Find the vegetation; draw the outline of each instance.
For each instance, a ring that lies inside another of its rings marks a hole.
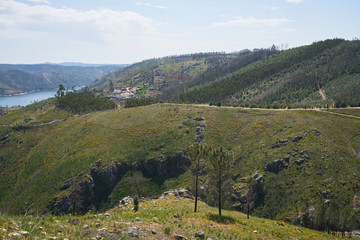
[[[241,213],[232,211],[224,211],[222,220],[219,220],[216,215],[217,209],[208,206],[200,202],[200,211],[193,213],[193,201],[187,199],[177,198],[171,196],[166,199],[159,199],[142,202],[137,213],[132,210],[132,206],[120,207],[109,210],[105,213],[97,214],[89,213],[82,216],[65,215],[61,216],[51,216],[47,215],[33,216],[26,215],[18,216],[14,216],[0,215],[0,239],[17,238],[14,234],[18,233],[20,238],[33,239],[37,237],[49,239],[56,237],[58,239],[90,239],[94,238],[115,239],[133,239],[128,230],[139,228],[139,231],[133,231],[132,234],[138,233],[140,239],[155,239],[174,238],[175,234],[179,234],[190,239],[195,237],[195,233],[200,230],[204,232],[205,238],[218,239],[306,239],[315,240],[337,239],[335,236],[301,227],[294,226],[280,221],[269,220],[255,217],[251,219],[247,220],[245,215]],[[174,214],[179,214],[180,218],[174,218]]]
[[[335,107],[360,106],[359,92],[360,40],[346,41],[342,39],[332,39],[316,42],[311,45],[280,51],[274,46],[269,49],[256,49],[227,54],[221,53],[196,54],[153,59],[129,66],[101,78],[94,86],[100,89],[110,89],[109,83],[111,79],[115,88],[121,88],[137,86],[143,86],[144,95],[168,101],[183,103],[203,103],[215,105],[226,105],[256,108],[286,108]]]
[[[65,94],[59,89],[59,95],[56,99],[56,106],[61,109],[77,114],[82,114],[91,112],[95,111],[106,110],[115,108],[115,103],[106,98],[96,97],[92,94],[88,92],[83,93],[69,92]]]
[[[209,157],[209,163],[210,175],[213,179],[210,180],[213,181],[217,184],[215,184],[217,192],[218,198],[218,209],[220,218],[221,218],[222,202],[224,195],[225,190],[224,192],[225,185],[229,185],[230,174],[230,170],[232,166],[232,156],[228,153],[224,152],[222,147],[218,148],[220,149],[214,149]]]
[[[253,215],[293,222],[306,206],[315,207],[323,193],[330,192],[326,199],[342,207],[336,216],[344,216],[350,208],[350,218],[344,219],[349,229],[357,229],[359,216],[354,203],[357,197],[360,180],[357,171],[359,164],[358,152],[360,144],[356,129],[360,128],[358,119],[329,113],[309,110],[289,111],[263,110],[245,110],[234,108],[199,107],[180,105],[155,105],[111,111],[95,112],[85,115],[75,116],[54,106],[55,99],[35,104],[0,117],[1,132],[0,208],[2,212],[21,214],[27,212],[33,214],[50,211],[47,208],[54,198],[60,199],[74,190],[78,183],[86,179],[92,168],[101,162],[101,172],[114,164],[125,162],[133,164],[141,164],[152,159],[166,159],[184,151],[194,141],[197,123],[194,119],[203,115],[206,123],[204,140],[208,146],[230,148],[234,155],[235,166],[231,168],[231,179],[227,187],[240,183],[243,177],[250,176],[257,171],[264,176],[264,186],[266,193],[262,199],[254,205]],[[98,206],[93,208],[101,211],[115,206],[120,199],[138,191],[137,185],[142,187],[139,191],[143,197],[156,195],[170,188],[180,187],[193,189],[194,176],[191,170],[167,177],[141,172],[143,178],[131,179],[131,174],[124,176]],[[199,197],[211,205],[217,205],[217,195],[209,190],[212,185],[208,174],[201,174],[199,178]],[[266,165],[290,155],[288,166],[277,173],[263,171]],[[232,208],[232,192],[222,202],[225,209]],[[75,181],[69,189],[61,190],[67,181]],[[24,123],[24,116],[33,120]],[[356,108],[347,114],[355,115]]]

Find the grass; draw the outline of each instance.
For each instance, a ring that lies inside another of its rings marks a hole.
[[[28,232],[21,238],[25,239],[44,238],[50,239],[54,237],[58,239],[90,239],[98,236],[102,236],[106,239],[129,239],[122,232],[131,227],[137,227],[147,231],[140,232],[140,237],[144,239],[171,239],[176,234],[181,234],[189,239],[193,239],[197,231],[202,230],[205,234],[206,238],[217,239],[315,239],[319,240],[324,239],[336,239],[334,236],[281,222],[254,217],[246,220],[246,215],[238,212],[228,211],[224,211],[222,219],[217,216],[217,209],[208,206],[202,203],[199,204],[199,211],[193,214],[193,200],[176,198],[171,196],[166,199],[156,199],[140,203],[140,210],[134,213],[132,205],[117,207],[108,211],[107,214],[95,214],[91,213],[83,216],[74,216],[70,215],[58,216],[45,215],[39,216],[10,216],[0,215],[0,238],[11,239],[9,235],[23,231]],[[179,215],[179,219],[174,217],[175,213]]]
[[[154,157],[171,156],[186,149],[195,139],[196,117],[204,116],[206,124],[204,141],[211,146],[222,146],[233,153],[236,164],[233,168],[233,175],[240,174],[238,179],[252,175],[257,171],[265,176],[265,189],[267,193],[262,204],[254,209],[257,215],[291,222],[307,202],[314,204],[320,200],[322,191],[330,190],[333,199],[341,205],[351,203],[358,190],[360,180],[357,170],[360,166],[360,136],[358,131],[360,123],[358,119],[309,110],[276,111],[270,110],[246,110],[238,108],[221,108],[185,105],[171,105],[161,104],[143,107],[96,112],[85,115],[69,115],[52,108],[50,104],[41,113],[45,116],[54,115],[45,121],[62,120],[49,124],[37,126],[31,122],[23,125],[28,129],[17,129],[7,126],[0,127],[0,139],[5,138],[0,144],[0,212],[22,214],[26,212],[33,214],[48,211],[47,207],[54,197],[66,195],[71,188],[61,192],[60,187],[69,179],[84,179],[94,164],[100,160],[104,169],[116,162],[142,162]],[[150,195],[155,195],[168,188],[183,187],[193,189],[192,174],[188,171],[176,178],[166,179],[160,183],[150,178],[146,184]],[[0,117],[0,123],[13,124],[25,115],[38,111],[38,106],[34,105]],[[263,171],[267,163],[290,155],[290,163],[288,167],[277,174]],[[112,207],[131,190],[123,187],[124,181],[120,181],[111,194],[106,208]],[[298,166],[295,161],[302,158],[305,153],[310,158]],[[279,147],[272,147],[287,138],[287,143]],[[295,136],[302,136],[301,141],[293,141]],[[44,120],[34,118],[34,122],[39,123]],[[206,176],[202,176],[203,184],[206,180]]]

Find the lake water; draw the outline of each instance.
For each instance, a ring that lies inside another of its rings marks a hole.
[[[9,96],[0,96],[0,106],[5,107],[10,107],[18,105],[23,106],[29,105],[29,104],[46,99],[52,97],[56,94],[56,90],[48,90],[46,91],[41,91],[28,93],[23,95]]]

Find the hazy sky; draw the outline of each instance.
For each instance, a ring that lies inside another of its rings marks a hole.
[[[317,41],[335,37],[349,39],[360,38],[360,0],[218,0],[109,0],[0,0],[0,63],[84,62],[89,63],[132,63],[154,57],[198,52],[231,51],[267,47],[274,45],[288,44],[290,48],[311,43]]]

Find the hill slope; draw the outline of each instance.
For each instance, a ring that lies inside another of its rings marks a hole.
[[[360,66],[360,40],[348,41],[340,39],[333,39],[313,43],[313,44],[283,51],[277,51],[275,47],[268,49],[249,50],[231,54],[215,53],[188,55],[149,60],[127,67],[101,78],[94,86],[108,90],[110,81],[118,88],[140,86],[148,95],[177,102],[194,103],[221,103],[245,106],[278,108],[297,107],[360,106],[360,100]]]
[[[182,187],[193,189],[192,172],[187,170],[191,164],[183,151],[199,137],[199,132],[203,132],[201,139],[210,146],[221,146],[233,152],[236,163],[233,168],[231,185],[234,186],[228,205],[240,210],[245,207],[241,197],[244,190],[244,179],[254,175],[260,181],[259,175],[263,176],[263,189],[257,193],[253,211],[260,216],[281,219],[292,222],[305,207],[314,206],[328,199],[335,205],[343,207],[337,209],[337,216],[348,216],[347,220],[353,228],[358,227],[353,220],[358,218],[358,196],[360,180],[357,170],[360,166],[360,138],[357,130],[360,126],[359,119],[310,110],[286,111],[264,110],[253,110],[175,105],[155,105],[144,107],[98,112],[80,116],[72,115],[54,108],[51,102],[41,102],[0,117],[0,207],[1,211],[14,213],[42,211],[40,212],[68,213],[73,211],[86,212],[91,209],[106,209],[115,205],[119,199],[133,192],[131,174],[134,170],[144,177],[144,195],[150,196],[158,194],[167,188]],[[210,186],[206,174],[201,179],[202,192],[200,196],[210,204],[216,204],[209,194]],[[197,129],[200,122],[194,119],[204,117],[201,131]],[[30,120],[24,125],[24,116]]]
[[[359,75],[360,69],[360,41],[346,41],[337,39],[318,42],[311,45],[288,50],[274,55],[265,61],[255,63],[229,75],[218,81],[203,87],[188,91],[180,95],[179,100],[187,102],[195,102],[204,103],[212,101],[218,101],[243,104],[249,105],[252,104],[260,106],[272,105],[297,107],[300,106],[316,106],[335,105],[335,102],[346,102],[344,104],[359,105],[360,103],[358,88],[360,81]]]
[[[52,64],[16,65],[4,64],[0,64],[0,95],[10,95],[35,90],[50,89],[54,89],[58,88],[59,84],[63,84],[66,87],[70,88],[73,86],[81,86],[88,85],[105,74],[118,69],[122,66],[120,65],[109,65],[93,67],[68,66],[64,66]]]
[[[32,216],[16,217],[1,216],[0,221],[0,237],[6,239],[12,236],[15,238],[16,234],[32,239],[40,236],[50,238],[54,237],[62,239],[68,238],[85,239],[99,238],[106,239],[181,239],[180,236],[189,239],[193,239],[200,230],[206,239],[210,238],[215,240],[220,239],[310,239],[318,240],[337,239],[331,235],[291,225],[281,222],[275,222],[271,220],[253,217],[247,220],[245,215],[237,212],[225,211],[222,221],[216,216],[216,209],[210,207],[204,204],[200,203],[199,212],[193,214],[193,201],[181,198],[177,198],[173,195],[163,199],[157,199],[140,203],[140,211],[134,212],[132,204],[113,209],[104,214],[88,214],[84,216],[75,216],[67,215],[54,217],[50,216],[30,217]]]

